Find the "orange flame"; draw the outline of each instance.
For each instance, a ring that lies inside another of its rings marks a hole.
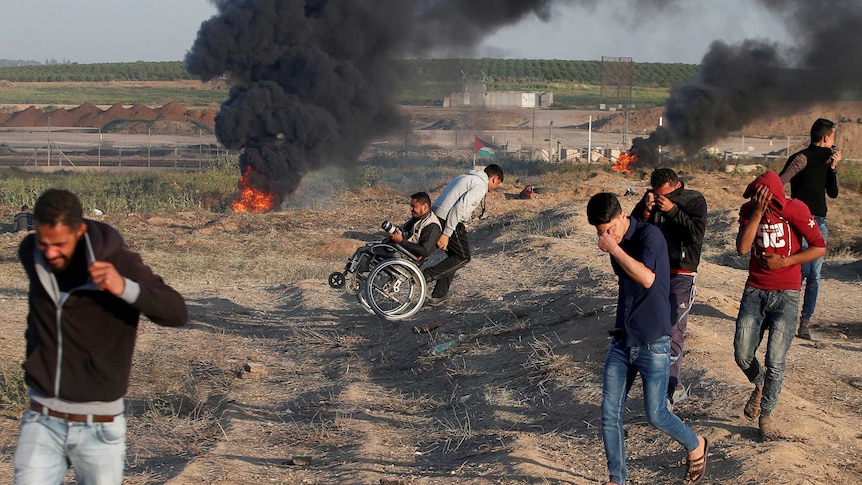
[[[274,195],[270,193],[254,187],[249,183],[253,172],[250,166],[248,166],[238,182],[240,192],[232,203],[232,209],[236,212],[260,212],[272,210],[275,199]]]
[[[636,164],[638,157],[636,153],[626,152],[622,152],[617,161],[611,168],[612,170],[627,174],[632,172],[628,167],[632,165]]]

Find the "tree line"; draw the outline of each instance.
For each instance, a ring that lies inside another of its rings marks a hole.
[[[395,67],[403,76],[404,80],[422,82],[458,82],[466,78],[471,81],[484,81],[494,84],[541,82],[577,83],[595,85],[610,81],[614,83],[627,82],[630,76],[633,86],[667,87],[690,80],[699,73],[699,65],[671,63],[604,64],[600,61],[547,60],[522,59],[412,59],[395,61]],[[121,81],[169,81],[195,79],[186,71],[183,61],[159,62],[140,62],[87,64],[69,63],[41,65],[23,65],[0,67],[0,79],[12,82],[98,82]]]
[[[99,82],[122,81],[168,81],[194,79],[186,70],[183,63],[178,61],[168,62],[149,62],[139,61],[127,63],[106,63],[84,64],[73,63],[40,65],[32,65],[9,67],[0,67],[0,79],[12,82]]]

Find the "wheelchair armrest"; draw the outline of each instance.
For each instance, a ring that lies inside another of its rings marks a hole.
[[[398,243],[390,243],[395,247],[396,247],[403,256],[415,263],[420,263],[421,259],[409,251]]]
[[[421,260],[416,256],[399,244],[391,241],[387,241],[389,242],[375,244],[374,247],[382,246],[392,250],[399,256],[418,264]]]

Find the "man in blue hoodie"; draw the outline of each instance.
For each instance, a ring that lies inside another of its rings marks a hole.
[[[483,200],[487,192],[495,190],[502,182],[504,178],[503,170],[497,164],[490,164],[483,170],[473,170],[452,180],[432,204],[432,210],[438,218],[443,228],[442,234],[438,240],[437,247],[445,251],[448,257],[436,265],[422,270],[428,283],[437,281],[428,302],[434,305],[439,304],[446,298],[456,271],[465,265],[470,261],[470,253],[465,224],[471,219],[472,213]]]

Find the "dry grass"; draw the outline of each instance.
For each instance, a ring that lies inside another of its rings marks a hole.
[[[598,411],[603,357],[616,304],[616,279],[583,220],[582,208],[590,189],[634,182],[612,173],[585,180],[552,176],[561,192],[529,201],[510,200],[497,193],[489,197],[489,217],[469,226],[475,259],[456,278],[450,303],[420,312],[409,323],[393,324],[364,313],[352,298],[325,285],[326,275],[341,268],[357,242],[377,238],[380,220],[406,218],[406,204],[395,203],[404,192],[379,187],[323,190],[326,201],[303,195],[271,214],[224,214],[204,211],[150,214],[109,214],[103,219],[117,226],[149,265],[186,296],[192,320],[186,329],[165,329],[144,321],[141,326],[128,399],[128,483],[376,483],[387,477],[409,483],[594,483],[605,478]],[[833,445],[816,435],[793,444],[795,451],[754,442],[751,425],[737,415],[746,387],[726,348],[732,337],[732,312],[745,271],[716,261],[727,257],[736,209],[716,193],[739,182],[729,176],[691,184],[713,188],[708,269],[698,278],[703,292],[693,312],[686,376],[697,392],[679,414],[714,442],[707,483],[757,483],[757,478],[771,473],[779,483],[815,483],[820,469],[797,466],[800,452],[817,460],[832,477],[852,482],[862,476],[848,455],[833,463],[826,460]],[[829,352],[794,344],[780,419],[829,428],[848,449],[857,451],[851,426],[859,422],[857,392],[849,385],[860,354],[856,318],[838,308],[855,295],[854,262],[830,258],[823,315],[836,323],[832,334],[823,333]],[[637,483],[672,483],[682,475],[680,446],[645,424],[638,384],[634,386],[626,413],[631,479]],[[23,356],[23,322],[26,311],[26,282],[14,255],[19,237],[0,234],[0,296],[9,302],[0,348],[13,369]],[[6,419],[0,448],[12,452],[17,419]],[[438,321],[444,325],[430,334],[414,334],[410,327]],[[239,371],[252,361],[267,371],[257,379]],[[453,340],[460,342],[439,355],[429,355],[434,345]],[[313,457],[309,466],[286,465],[292,455]],[[0,457],[0,482],[11,477],[11,465]],[[828,382],[813,391],[803,384],[815,377]],[[825,417],[814,403],[827,392]],[[506,184],[500,192],[515,193],[519,187]]]

